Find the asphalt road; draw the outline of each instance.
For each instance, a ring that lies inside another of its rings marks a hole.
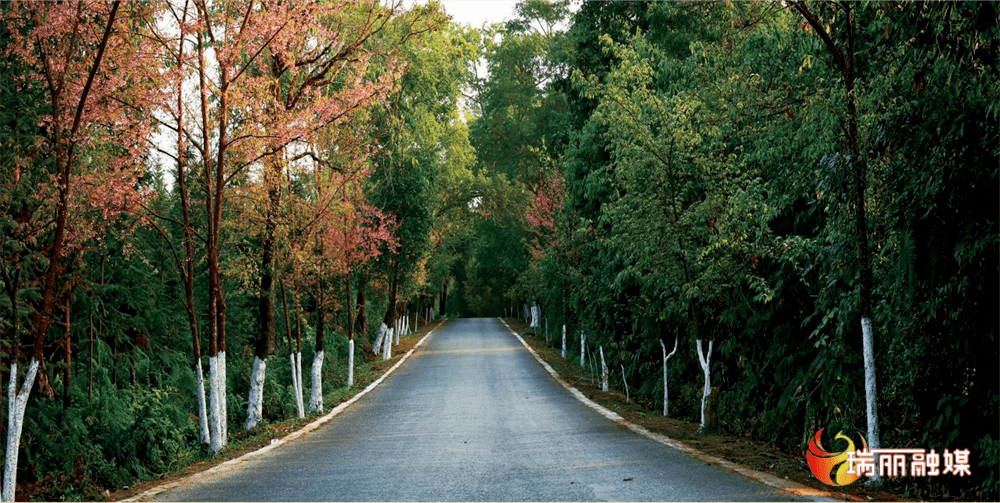
[[[158,499],[213,501],[231,500],[414,501],[580,501],[607,500],[658,501],[791,500],[787,494],[697,460],[632,432],[589,409],[553,380],[509,331],[496,319],[454,320],[435,333],[385,382],[322,427],[198,484],[188,484],[158,495]]]

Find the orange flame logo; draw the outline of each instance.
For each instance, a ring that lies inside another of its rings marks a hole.
[[[855,451],[855,446],[850,438],[838,432],[834,439],[844,439],[847,443],[847,447],[844,451],[832,453],[826,451],[821,444],[821,435],[824,430],[820,429],[809,443],[809,448],[807,452],[807,460],[813,474],[823,483],[834,486],[845,486],[854,482],[862,475],[858,473],[852,474],[847,473],[849,467],[847,461],[849,452]],[[861,441],[866,451],[868,449],[865,439],[861,436]]]

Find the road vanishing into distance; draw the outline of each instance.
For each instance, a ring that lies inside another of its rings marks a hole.
[[[667,501],[792,500],[791,495],[719,468],[637,434],[595,412],[558,384],[501,322],[495,319],[452,320],[436,331],[384,382],[317,430],[242,462],[238,466],[155,495],[161,500],[244,501],[588,501],[600,500]]]

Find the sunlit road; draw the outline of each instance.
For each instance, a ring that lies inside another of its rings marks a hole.
[[[321,428],[198,484],[186,484],[156,497],[166,500],[226,500],[421,501],[694,500],[789,500],[786,494],[707,464],[634,433],[594,412],[556,383],[501,323],[494,319],[466,319],[451,322],[431,336],[388,380]]]

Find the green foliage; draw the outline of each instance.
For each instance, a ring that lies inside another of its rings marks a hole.
[[[998,297],[1000,230],[994,201],[998,187],[1000,149],[997,5],[988,3],[807,4],[842,52],[850,33],[855,69],[852,113],[841,69],[821,39],[797,11],[778,4],[706,4],[590,2],[579,7],[561,45],[533,63],[538,69],[564,65],[566,77],[544,87],[546,100],[566,103],[559,123],[570,126],[547,156],[566,182],[563,205],[543,248],[518,247],[486,225],[478,227],[526,258],[512,294],[538,299],[552,326],[569,325],[570,354],[578,354],[580,329],[588,333],[588,345],[603,345],[611,367],[625,366],[633,396],[656,402],[662,394],[659,339],[684,341],[670,368],[672,416],[696,419],[702,381],[691,337],[716,340],[712,369],[720,422],[727,430],[798,448],[821,427],[861,428],[866,423],[859,318],[861,284],[851,170],[860,165],[866,174],[867,240],[872,250],[873,305],[882,445],[946,448],[980,445],[983,478],[927,482],[893,481],[895,488],[925,497],[947,493],[989,498],[998,495],[997,456],[998,349],[996,316],[987,300]],[[535,92],[516,80],[531,74],[498,58],[491,68],[482,113],[472,128],[485,167],[506,170],[511,182],[534,186],[537,162],[523,128],[510,95],[530,103]],[[530,23],[513,23],[492,54],[531,52],[524,35]],[[480,284],[518,259],[493,256],[499,268],[470,268],[466,284]],[[848,131],[851,119],[857,122],[859,146],[854,160]]]

